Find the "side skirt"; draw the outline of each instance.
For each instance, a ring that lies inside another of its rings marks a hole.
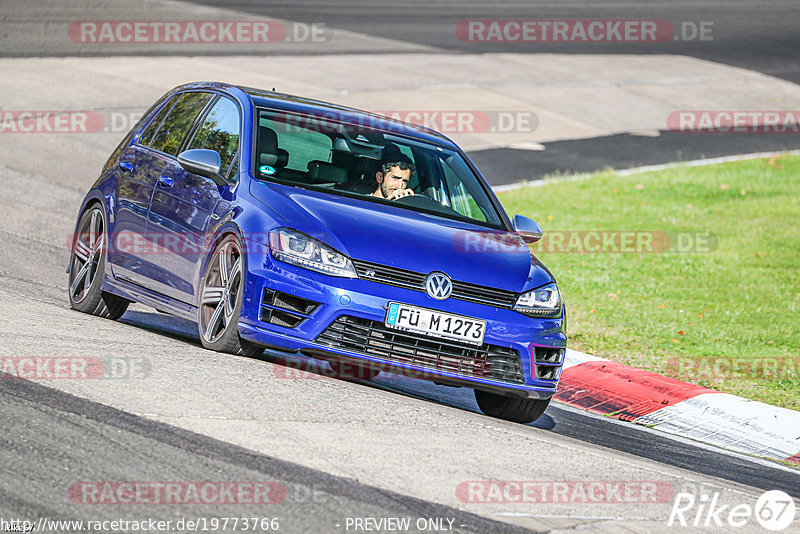
[[[197,321],[197,307],[177,301],[133,283],[118,278],[114,280],[107,278],[104,281],[101,289],[129,300],[149,306],[161,311],[195,322]]]

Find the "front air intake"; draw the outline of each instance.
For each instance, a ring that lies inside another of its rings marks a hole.
[[[557,380],[559,377],[559,371],[564,357],[565,349],[560,348],[534,347],[534,355],[536,371],[536,378],[543,380]]]
[[[265,288],[262,297],[260,319],[264,322],[288,328],[295,328],[312,314],[321,304],[289,294]]]

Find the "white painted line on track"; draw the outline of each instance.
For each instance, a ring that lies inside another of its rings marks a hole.
[[[573,350],[568,348],[565,355],[565,360],[563,366],[563,370],[573,366],[592,361],[610,361],[607,359],[595,356],[585,353]]]

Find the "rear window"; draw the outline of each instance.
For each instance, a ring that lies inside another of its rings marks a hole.
[[[304,172],[308,169],[308,162],[315,161],[331,162],[332,140],[326,134],[310,129],[305,128],[281,121],[277,121],[275,115],[262,112],[259,116],[259,127],[271,129],[277,134],[278,148],[288,151],[288,161],[285,166],[287,169]]]

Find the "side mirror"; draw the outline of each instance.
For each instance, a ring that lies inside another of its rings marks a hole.
[[[226,181],[219,173],[221,166],[221,157],[216,151],[207,149],[191,149],[183,152],[178,155],[178,161],[183,169],[194,174],[212,179],[218,186],[228,185]]]
[[[539,224],[529,218],[519,215],[514,215],[513,220],[513,225],[515,230],[522,238],[525,243],[530,244],[534,243],[540,240],[543,234],[543,231]]]

